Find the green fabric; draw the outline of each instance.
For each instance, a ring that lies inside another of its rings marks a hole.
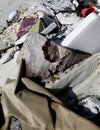
[[[40,30],[40,21],[41,23],[40,19],[36,22],[35,26],[34,24],[30,31],[31,32],[39,32]]]

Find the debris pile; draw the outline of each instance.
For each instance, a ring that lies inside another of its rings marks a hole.
[[[62,124],[63,130],[67,130],[69,126],[63,121],[68,122],[68,115],[66,115],[66,119],[63,114],[61,118],[58,114],[59,111],[64,114],[63,112],[66,111],[72,114],[73,120],[75,117],[80,120],[80,125],[82,120],[84,125],[87,123],[86,128],[95,130],[99,130],[100,122],[100,95],[97,86],[94,90],[94,86],[96,86],[99,73],[99,61],[100,41],[99,35],[100,33],[100,9],[99,2],[95,0],[43,0],[40,5],[34,7],[34,0],[32,6],[25,10],[16,10],[10,13],[6,21],[7,27],[0,30],[0,66],[4,66],[6,64],[15,62],[18,66],[18,74],[15,79],[10,79],[10,77],[6,77],[6,81],[4,85],[0,85],[1,87],[0,103],[1,107],[0,114],[2,115],[2,123],[5,117],[5,123],[0,124],[0,128],[3,130],[7,129],[12,130],[37,129],[42,130],[61,129],[61,127],[55,123],[57,120],[55,114],[63,120]],[[74,124],[76,129],[78,130],[79,126],[76,121],[71,124],[72,125]],[[90,120],[98,126],[91,124],[86,119]],[[14,61],[17,51],[18,53],[17,57]],[[41,113],[41,106],[43,110],[43,113]],[[85,117],[81,120],[80,116]],[[6,123],[10,124],[7,127]],[[60,120],[58,117],[58,123]],[[78,116],[75,114],[77,112]],[[45,107],[46,111],[44,112]]]

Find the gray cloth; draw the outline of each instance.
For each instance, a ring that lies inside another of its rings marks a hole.
[[[43,3],[48,7],[58,13],[58,12],[63,11],[75,10],[75,7],[73,3],[71,3],[71,0],[44,0]],[[75,2],[78,6],[78,2],[76,0],[72,1]]]
[[[54,89],[61,89],[65,87],[65,88],[69,87],[72,88],[73,92],[77,95],[81,95],[85,96],[90,95],[96,95],[100,96],[100,53],[96,53],[98,54],[95,54],[89,58],[84,61],[81,62],[77,64],[71,68],[68,69],[61,74],[59,74],[57,75],[58,79],[59,80],[55,80],[55,82],[50,82],[46,84],[46,87]]]
[[[25,13],[25,15],[29,15],[34,14],[40,12],[42,12],[46,14],[46,15],[50,15],[53,16],[51,15],[55,16],[54,15],[53,11],[46,6],[45,6],[41,4],[42,5],[37,6],[37,7],[32,9],[28,9]]]

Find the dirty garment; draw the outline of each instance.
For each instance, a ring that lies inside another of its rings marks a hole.
[[[99,130],[99,127],[98,127],[89,121],[78,115],[74,113],[64,106],[62,102],[57,98],[45,89],[27,78],[22,78],[23,75],[22,70],[21,64],[19,64],[18,74],[17,76],[17,80],[14,80],[5,84],[5,86],[2,90],[2,104],[4,112],[5,119],[5,123],[2,127],[1,130],[3,130],[7,129],[9,124],[9,120],[11,116],[16,117],[20,121],[22,130],[37,130],[35,129],[42,130],[56,130],[60,129],[65,130],[72,130],[75,128],[76,130],[80,130],[80,127],[82,130],[86,129],[91,130]],[[13,102],[12,100],[13,97]]]

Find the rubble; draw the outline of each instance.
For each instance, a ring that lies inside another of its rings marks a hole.
[[[81,61],[89,56],[88,54],[79,54],[71,51],[66,48],[60,46],[54,43],[54,42],[47,39],[41,35],[37,33],[29,33],[27,37],[21,50],[21,52],[18,58],[18,62],[20,59],[24,59],[25,60],[26,68],[26,76],[33,78],[34,77],[38,77],[42,80],[46,79],[50,77],[50,75],[54,75],[55,73],[60,72],[65,70],[69,67],[78,62]]]
[[[53,0],[45,0],[43,1],[44,5],[45,5],[56,12],[56,13],[60,12],[69,11],[70,10],[71,11],[76,9],[74,8],[78,6],[78,2],[75,0],[72,1],[72,2],[69,0],[58,0],[60,1],[56,0],[57,1]]]
[[[2,117],[0,128],[2,130],[8,129],[11,130],[25,130],[29,129],[50,130],[54,130],[61,129],[65,130],[70,129],[70,130],[74,129],[79,130],[82,123],[83,125],[82,130],[86,129],[91,130],[100,130],[100,96],[99,91],[100,83],[98,83],[100,79],[99,77],[100,69],[99,62],[100,58],[99,50],[100,52],[99,38],[100,26],[100,17],[99,19],[100,12],[99,1],[93,0],[44,0],[40,2],[35,2],[35,0],[32,2],[26,1],[22,2],[32,6],[26,9],[17,8],[10,12],[6,18],[5,22],[6,26],[0,30],[0,88],[0,106],[4,112],[4,116],[1,111]],[[3,122],[5,117],[5,123]]]

